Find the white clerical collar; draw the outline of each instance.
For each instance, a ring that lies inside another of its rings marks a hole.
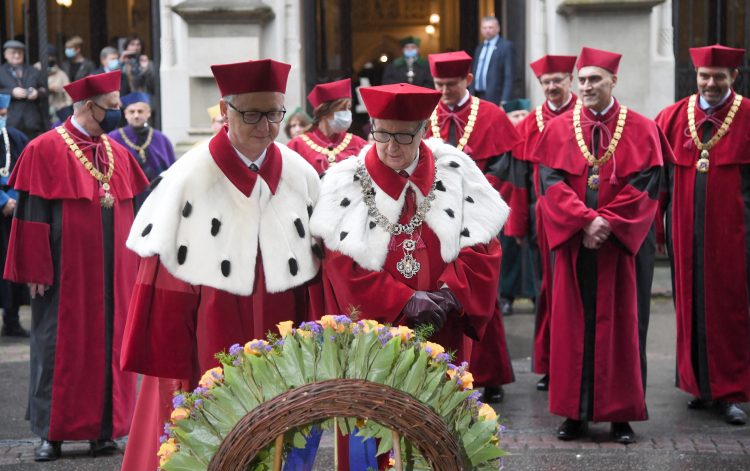
[[[550,101],[548,99],[547,103],[549,108],[553,111],[558,111],[556,110],[560,109],[554,106],[554,104]],[[563,108],[569,104],[572,99],[573,94],[571,93],[570,92],[569,97],[565,103],[559,108],[561,108]]]
[[[405,169],[404,169],[409,176],[411,176],[418,164],[419,158],[419,150],[418,148],[417,153],[417,154],[415,158],[411,164]],[[401,170],[393,170],[397,173],[401,172],[399,171]]]
[[[91,137],[89,133],[76,121],[74,117],[71,117],[71,124],[79,131],[85,135],[89,137]]]
[[[237,154],[242,160],[248,168],[252,164],[256,165],[258,169],[260,169],[266,157],[267,153],[267,149],[265,149],[261,155],[254,161],[251,160],[246,157],[233,145],[232,145]]]
[[[731,94],[732,89],[730,88],[727,92],[726,96],[717,104],[713,106],[709,105],[702,95],[699,94],[699,98],[701,109],[706,110],[707,110],[711,108],[715,108],[721,105],[728,99]]]
[[[612,96],[610,104],[603,110],[601,112],[597,112],[593,110],[589,109],[595,116],[602,116],[606,114],[612,107],[614,104],[614,99]]]
[[[459,107],[466,103],[469,100],[470,96],[468,89],[467,89],[464,96],[457,105],[453,106],[448,106],[449,109],[452,110],[456,107]]]

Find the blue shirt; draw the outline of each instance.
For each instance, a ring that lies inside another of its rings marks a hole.
[[[486,76],[489,66],[491,56],[495,49],[500,36],[499,34],[490,40],[485,40],[483,48],[479,58],[477,73],[477,82],[475,90],[480,91],[486,90]]]

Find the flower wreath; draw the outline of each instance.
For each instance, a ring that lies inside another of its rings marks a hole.
[[[435,412],[445,423],[459,445],[467,470],[499,469],[505,452],[498,447],[504,430],[491,406],[479,402],[480,393],[472,390],[473,378],[465,362],[458,366],[451,364],[451,356],[442,346],[425,340],[432,328],[412,330],[404,326],[390,327],[371,320],[354,321],[345,315],[323,317],[320,321],[303,323],[295,329],[291,320],[277,325],[281,338],[269,333],[269,340],[252,340],[243,346],[233,345],[228,352],[215,355],[222,365],[207,371],[194,391],[177,393],[173,400],[174,409],[170,421],[165,424],[159,452],[161,469],[167,471],[205,471],[221,443],[237,422],[255,407],[290,389],[313,382],[341,378],[355,378],[386,385],[410,394]],[[377,456],[393,449],[393,437],[390,430],[371,420],[343,418],[336,420],[343,434],[353,433],[358,428],[357,436],[380,439]],[[333,418],[284,433],[285,453],[293,447],[303,448],[313,425],[326,429],[334,423]],[[259,453],[247,469],[254,471],[272,470],[276,443],[271,442]],[[402,450],[407,445],[414,450],[402,458],[409,468],[430,469],[427,461],[402,437]],[[396,465],[391,457],[390,466]]]

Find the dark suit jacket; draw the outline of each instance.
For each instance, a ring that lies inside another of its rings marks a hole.
[[[67,60],[62,63],[60,67],[68,76],[71,82],[73,82],[81,79],[92,74],[92,72],[97,68],[94,62],[86,58],[84,58],[77,71],[75,77],[71,77],[71,60]]]
[[[407,77],[408,67],[404,58],[405,57],[401,57],[392,62],[387,65],[382,78],[382,85],[386,85],[402,83],[409,83]],[[412,85],[433,89],[435,88],[434,82],[429,69],[429,62],[424,58],[418,57],[413,66],[414,75]]]
[[[512,42],[500,37],[492,54],[486,76],[486,87],[485,94],[482,98],[499,106],[501,102],[510,101],[513,88],[515,73],[515,63],[516,59],[514,46]],[[484,41],[476,47],[472,65],[472,72],[474,79],[469,89],[471,94],[475,95],[475,87],[477,80],[477,69],[484,43]]]
[[[0,94],[12,95],[12,90],[17,87],[26,88],[35,88],[39,96],[36,100],[18,99],[12,97],[8,110],[7,125],[28,134],[34,135],[46,129],[40,103],[46,103],[47,91],[47,76],[29,64],[23,64],[23,76],[20,84],[12,74],[10,65],[6,62],[0,66]]]

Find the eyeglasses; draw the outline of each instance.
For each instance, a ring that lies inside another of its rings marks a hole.
[[[374,140],[381,143],[388,143],[392,136],[398,144],[404,145],[408,145],[412,143],[415,137],[422,127],[422,122],[420,124],[413,134],[403,133],[390,133],[383,131],[371,131],[371,134]]]
[[[553,84],[557,86],[561,85],[564,81],[564,80],[568,78],[566,74],[566,77],[562,78],[557,78],[552,80],[548,80],[540,81],[540,82],[543,87],[547,87]]]
[[[249,124],[257,124],[265,116],[269,123],[278,123],[283,121],[286,111],[287,110],[262,112],[258,111],[244,111],[240,110],[227,101],[227,105],[236,111],[242,114],[244,123]]]

